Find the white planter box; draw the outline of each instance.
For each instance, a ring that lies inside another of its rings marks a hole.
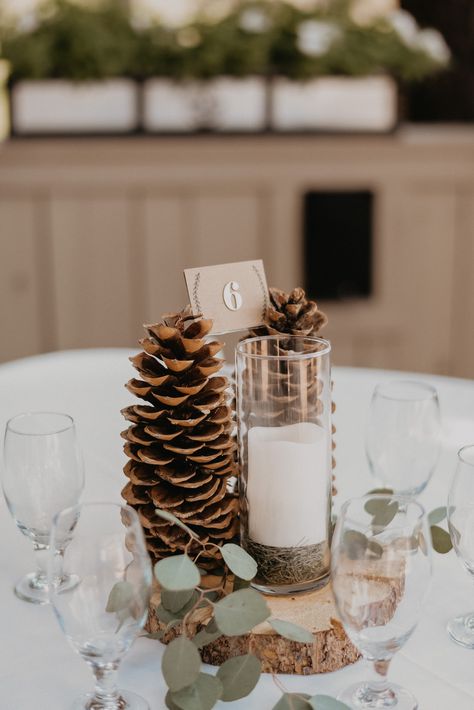
[[[241,79],[222,77],[211,82],[208,89],[210,96],[209,100],[213,109],[210,116],[209,127],[217,131],[262,131],[266,126],[266,85],[264,79],[256,77]]]
[[[12,99],[13,130],[17,134],[98,133],[127,133],[136,129],[138,122],[137,86],[133,80],[119,78],[105,81],[78,83],[61,80],[21,81],[13,87]]]
[[[398,118],[398,94],[395,82],[388,76],[358,78],[346,77],[324,77],[305,82],[297,82],[282,78],[276,79],[273,86],[272,128],[281,131],[310,130],[333,131],[360,131],[385,132],[394,128]]]
[[[177,82],[165,79],[151,79],[146,82],[144,88],[144,129],[153,132],[187,132],[203,129],[219,131],[259,131],[265,127],[266,87],[263,79],[255,78],[238,79],[223,77],[207,82]]]
[[[153,132],[187,132],[196,130],[199,126],[199,115],[201,99],[201,85],[197,82],[192,81],[186,82],[176,82],[172,80],[158,78],[146,81],[144,85],[143,108],[144,129]]]

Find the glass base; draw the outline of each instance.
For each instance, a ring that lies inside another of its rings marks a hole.
[[[383,708],[394,708],[397,710],[417,710],[419,706],[415,697],[405,689],[395,684],[389,684],[387,690],[380,692],[373,692],[368,683],[364,683],[351,686],[338,695],[338,700],[345,703],[351,708],[355,710],[369,710]]]
[[[131,692],[119,690],[119,694],[118,701],[113,704],[94,699],[97,697],[93,693],[87,694],[80,697],[73,703],[72,710],[150,710],[150,706],[145,699]]]
[[[329,581],[329,573],[326,575],[316,580],[294,584],[281,585],[277,584],[261,584],[256,581],[251,581],[251,587],[264,594],[269,595],[288,595],[308,592],[317,590],[327,585]]]
[[[14,590],[15,595],[23,601],[31,603],[43,605],[49,603],[49,593],[46,578],[35,571],[26,575],[15,585]],[[67,575],[62,578],[58,591],[66,591],[74,588],[79,582],[79,577],[76,575]]]
[[[455,617],[448,622],[447,629],[449,635],[453,641],[464,647],[474,649],[474,613],[470,613],[468,614],[462,615]]]

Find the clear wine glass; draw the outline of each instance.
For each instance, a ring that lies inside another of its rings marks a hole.
[[[335,600],[346,633],[365,658],[374,664],[377,680],[353,685],[340,694],[339,699],[351,707],[361,709],[394,707],[398,710],[414,710],[419,707],[416,700],[406,689],[387,682],[387,673],[393,656],[411,636],[418,622],[431,574],[431,545],[428,523],[422,506],[410,498],[395,496],[368,496],[352,499],[345,503],[338,518],[333,539],[331,573]]]
[[[83,466],[77,443],[74,421],[69,415],[45,412],[32,412],[19,415],[9,420],[6,427],[4,446],[4,470],[2,480],[4,496],[11,514],[21,532],[33,542],[38,570],[26,575],[16,585],[14,589],[17,596],[25,601],[41,604],[48,603],[46,563],[49,538],[53,515],[64,507],[77,504],[84,485]],[[77,583],[77,576],[64,574],[59,582],[63,590]]]
[[[448,524],[452,542],[457,555],[468,573],[474,576],[474,445],[469,445],[460,449],[458,453],[458,462],[455,475],[450,490],[448,498]],[[449,634],[454,641],[463,646],[474,649],[474,611],[457,616],[449,621],[447,627]]]
[[[372,473],[384,487],[390,488],[399,495],[416,496],[424,490],[432,475],[439,457],[441,437],[441,424],[439,403],[436,389],[430,385],[421,382],[400,380],[378,385],[374,391],[370,407],[367,437],[367,454]]]
[[[71,645],[90,667],[95,677],[95,692],[79,698],[73,706],[77,710],[150,710],[146,701],[132,693],[117,690],[117,676],[119,664],[145,623],[151,591],[152,571],[141,526],[136,512],[131,508],[112,503],[88,503],[64,510],[55,516],[51,533],[49,560],[50,598],[55,613],[61,627]],[[58,576],[58,563],[75,570],[81,581],[73,588],[64,592],[56,582]]]

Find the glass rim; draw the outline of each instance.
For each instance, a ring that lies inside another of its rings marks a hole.
[[[361,521],[357,521],[352,517],[345,514],[352,503],[361,503],[376,500],[398,501],[406,505],[406,509],[410,505],[418,510],[417,520],[421,521],[426,514],[424,506],[412,497],[404,495],[390,494],[375,494],[375,493],[350,498],[343,503],[341,510],[338,516],[338,522],[344,512],[344,519],[357,526],[367,526]],[[402,530],[407,526],[401,525],[390,525],[371,525],[372,528],[386,530],[384,529],[397,530]]]
[[[429,383],[418,380],[404,379],[392,380],[377,384],[374,390],[374,397],[376,393],[383,398],[388,400],[402,402],[419,402],[437,398],[438,394],[437,389]],[[425,396],[405,397],[398,395],[392,394],[382,391],[385,389],[395,385],[402,385],[416,387],[426,392]]]
[[[75,422],[72,416],[63,412],[49,411],[26,411],[18,414],[10,418],[6,423],[5,432],[9,431],[15,434],[28,437],[43,437],[56,435],[75,428]],[[21,419],[30,417],[41,416],[47,416],[60,417],[68,421],[68,423],[64,425],[43,433],[20,431],[13,426],[15,422]]]
[[[53,515],[52,522],[52,527],[56,527],[59,518],[67,514],[75,512],[85,508],[96,508],[103,507],[114,508],[127,511],[132,513],[132,518],[134,519],[134,523],[137,522],[141,526],[137,511],[132,507],[129,504],[111,501],[84,501],[72,506],[69,506],[58,511]]]
[[[468,450],[472,450],[473,454],[474,454],[474,444],[468,444],[463,446],[459,449],[457,454],[459,459],[462,463],[466,465],[473,466],[474,468],[474,455],[472,459],[473,460],[469,460],[465,458],[465,454]]]
[[[246,338],[238,343],[236,347],[236,354],[248,358],[258,360],[265,360],[284,361],[310,359],[319,357],[331,353],[331,345],[329,341],[325,339],[313,336],[295,335],[280,333],[278,334],[263,336],[257,336]],[[244,352],[243,348],[246,344],[267,341],[275,341],[281,339],[289,339],[291,338],[297,340],[323,344],[324,348],[315,352],[292,352],[285,355],[278,355],[260,354]]]

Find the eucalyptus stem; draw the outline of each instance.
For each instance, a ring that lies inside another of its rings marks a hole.
[[[200,596],[190,610],[187,612],[182,621],[182,630],[184,635],[189,638],[192,635],[187,633],[187,625],[192,615],[199,607],[204,601],[214,609],[214,603],[205,596],[205,592],[199,588],[195,590],[200,592]]]

